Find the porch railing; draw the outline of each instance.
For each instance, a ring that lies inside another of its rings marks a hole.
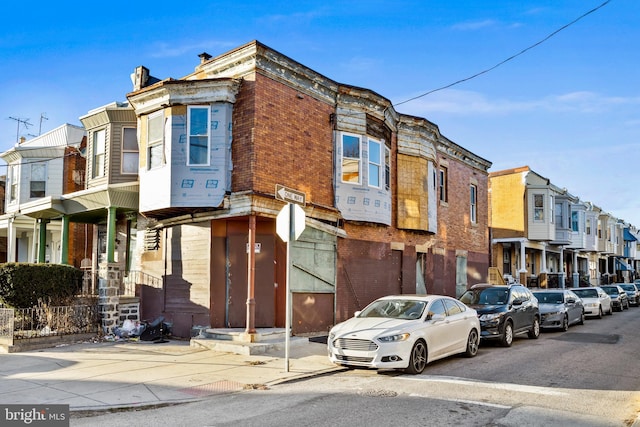
[[[144,285],[154,288],[162,288],[162,279],[137,270],[133,270],[123,273],[122,282],[119,291],[119,295],[124,296],[135,296],[136,286],[137,284]],[[97,273],[93,273],[90,271],[85,271],[83,279],[82,295],[98,295],[100,286],[100,280],[102,280]]]

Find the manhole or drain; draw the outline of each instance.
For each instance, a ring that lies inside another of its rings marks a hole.
[[[216,381],[217,382],[181,389],[180,391],[187,394],[194,396],[204,396],[216,394],[228,393],[243,390],[246,385],[241,383],[226,380]]]
[[[553,338],[553,339],[557,340],[573,342],[584,343],[607,344],[617,344],[620,339],[620,335],[614,334],[607,334],[585,333],[574,333],[568,332],[563,334]]]
[[[363,390],[358,392],[358,395],[362,396],[373,397],[395,397],[397,396],[397,392],[389,390]]]

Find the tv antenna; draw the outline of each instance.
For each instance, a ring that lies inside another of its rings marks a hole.
[[[45,113],[41,113],[40,118],[39,131],[38,135],[41,135],[42,127],[42,121],[44,120],[48,120],[48,117],[46,117]]]
[[[16,143],[19,143],[19,134],[20,124],[24,124],[25,129],[29,129],[28,128],[33,125],[30,123],[28,118],[26,119],[17,118],[13,117],[8,118],[17,122],[17,126]]]

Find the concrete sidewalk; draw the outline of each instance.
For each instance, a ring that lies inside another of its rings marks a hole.
[[[55,348],[18,353],[0,354],[0,403],[5,404],[69,404],[71,411],[99,410],[169,404],[191,401],[219,393],[228,393],[250,388],[265,388],[281,382],[342,370],[328,361],[326,344],[298,337],[289,347],[289,370],[285,369],[285,346],[258,355],[240,354],[212,350],[189,342],[172,340],[162,343],[135,341],[72,344]]]

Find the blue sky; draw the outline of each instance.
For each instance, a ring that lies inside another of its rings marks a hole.
[[[13,147],[18,136],[38,135],[65,123],[80,124],[79,118],[94,108],[116,101],[124,101],[132,88],[129,76],[137,65],[145,65],[156,78],[180,78],[192,72],[202,51],[215,56],[255,39],[338,82],[368,88],[391,100],[399,112],[424,117],[436,124],[447,138],[493,163],[492,171],[527,165],[571,193],[640,228],[640,202],[638,180],[640,173],[640,30],[640,2],[636,0],[510,0],[282,1],[209,1],[133,3],[116,0],[90,8],[74,2],[36,2],[28,7],[15,1],[4,5],[0,22],[0,152]],[[491,68],[530,47],[527,51],[487,72],[443,90],[436,90]],[[593,9],[590,13],[536,46],[540,41]],[[26,128],[8,117],[30,120],[31,126]],[[409,102],[402,102],[432,92]]]

